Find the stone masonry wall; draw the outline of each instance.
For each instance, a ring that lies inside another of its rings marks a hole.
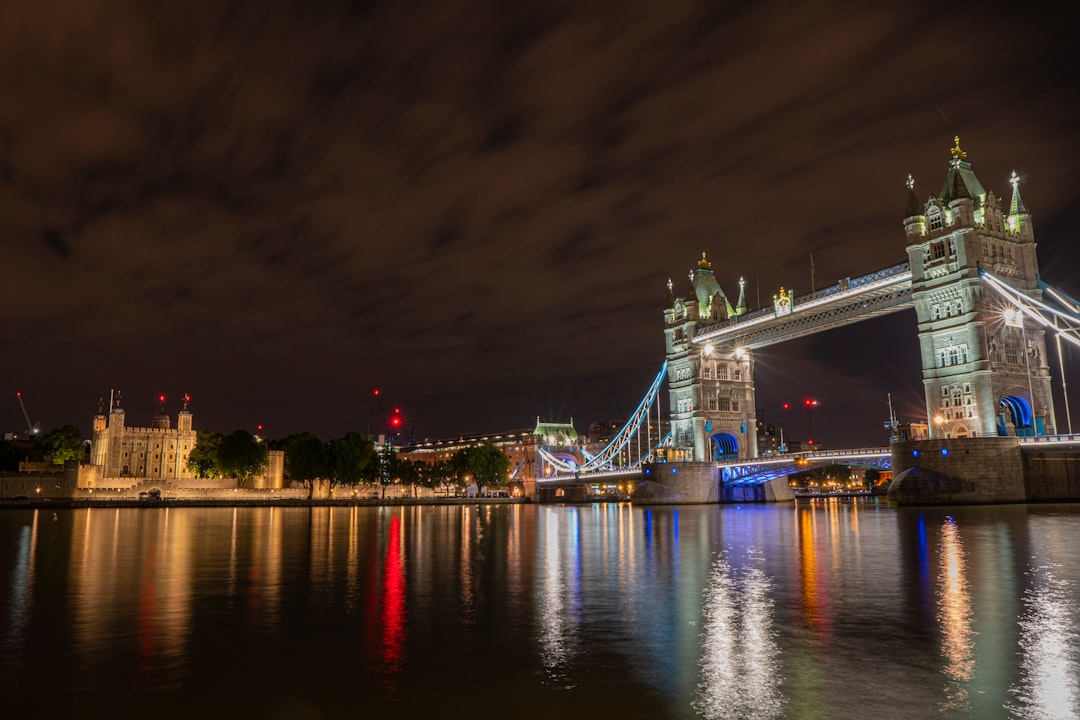
[[[892,446],[892,466],[894,478],[888,489],[888,502],[902,505],[930,505],[1019,503],[1027,501],[1024,464],[1018,440],[1014,437],[979,437],[938,439],[897,443]]]

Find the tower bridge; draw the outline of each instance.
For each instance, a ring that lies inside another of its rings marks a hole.
[[[660,372],[629,422],[606,450],[580,467],[544,454],[550,481],[612,470],[620,457],[624,468],[664,462],[707,463],[723,484],[765,483],[798,467],[797,457],[760,458],[757,447],[754,350],[903,310],[915,309],[913,333],[919,341],[927,416],[935,438],[1050,437],[1058,433],[1046,346],[1046,333],[1073,344],[1080,345],[1080,304],[1040,281],[1031,216],[1022,200],[1017,175],[1013,173],[1008,204],[981,184],[956,137],[941,190],[920,201],[910,175],[904,225],[907,259],[801,296],[781,287],[770,306],[748,312],[743,281],[734,305],[720,287],[705,252],[689,274],[687,290],[679,294],[668,280],[668,304],[664,311],[666,357]],[[852,462],[868,462],[884,468],[886,449],[846,452]],[[661,438],[661,387],[667,383],[669,432]]]

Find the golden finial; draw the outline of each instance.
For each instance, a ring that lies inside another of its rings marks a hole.
[[[954,147],[950,149],[950,153],[955,161],[962,161],[967,159],[967,153],[961,149],[959,136],[957,134],[954,138]]]
[[[704,252],[703,250],[701,259],[698,263],[698,268],[705,270],[711,270],[711,263],[707,259],[705,250]]]

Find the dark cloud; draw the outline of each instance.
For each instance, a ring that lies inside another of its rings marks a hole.
[[[105,0],[46,1],[0,8],[0,236],[5,260],[3,349],[11,390],[21,389],[46,424],[86,423],[103,391],[122,386],[128,398],[192,392],[199,424],[226,430],[259,422],[278,433],[309,429],[328,435],[371,423],[370,389],[379,386],[409,413],[422,436],[512,428],[557,415],[584,423],[631,409],[662,362],[661,314],[669,276],[681,291],[687,269],[707,249],[724,289],[735,296],[740,275],[755,306],[782,285],[809,290],[811,252],[818,285],[884,267],[903,258],[903,179],[911,171],[922,195],[939,187],[953,134],[960,134],[983,183],[1003,195],[1013,168],[1025,176],[1025,198],[1035,217],[1044,276],[1068,287],[1074,280],[1080,138],[1068,13],[1031,5],[994,13],[983,5],[742,2],[240,2],[167,5]],[[812,392],[853,418],[877,418],[885,391],[920,392],[913,318],[899,316],[761,353],[757,386],[766,410],[784,395]],[[836,421],[835,442],[873,440],[872,423]],[[0,417],[17,427],[20,413],[13,403]],[[885,353],[888,363],[851,360]]]

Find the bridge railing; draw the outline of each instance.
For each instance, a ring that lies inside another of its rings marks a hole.
[[[1061,434],[1057,435],[1050,435],[1036,436],[1020,437],[1018,442],[1022,445],[1064,444],[1080,444],[1080,435],[1076,434]]]

